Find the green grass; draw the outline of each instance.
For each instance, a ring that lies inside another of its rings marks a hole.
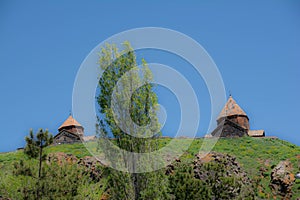
[[[79,143],[75,143],[73,144],[66,144],[62,145],[52,146],[46,148],[46,153],[63,152],[68,154],[72,154],[76,156],[77,158],[81,158],[86,156],[90,156],[91,155],[87,149],[84,145],[85,144]]]
[[[299,167],[300,163],[299,157],[300,155],[300,147],[279,139],[242,137],[244,138],[223,138],[218,140],[217,144],[213,147],[213,151],[223,153],[227,153],[237,158],[237,160],[251,178],[257,177],[260,173],[259,169],[262,167],[266,169],[265,175],[266,177],[261,182],[264,188],[265,192],[270,193],[268,185],[272,168],[282,160],[287,160],[291,161],[293,168],[293,172],[294,174],[300,171]],[[80,143],[69,144],[46,147],[46,153],[61,152],[72,154],[79,158],[92,155],[90,153],[84,145]],[[197,139],[193,140],[189,139],[175,139],[181,141],[175,148],[184,149],[191,141],[191,144],[184,155],[182,155],[181,160],[185,162],[189,162],[195,159],[194,155],[198,153],[203,142],[203,139]],[[9,168],[13,162],[25,157],[22,150],[18,151],[0,154],[0,167],[1,171]],[[300,197],[300,182],[298,179],[294,185],[293,189],[294,193],[294,197]],[[159,146],[162,147],[167,145],[173,140],[169,138],[165,138],[159,140]],[[96,150],[97,142],[91,142],[87,144],[91,149]]]
[[[18,151],[5,153],[0,153],[0,164],[4,165],[4,164],[19,160],[24,157],[23,151],[21,150]]]
[[[226,153],[235,156],[240,163],[248,173],[255,174],[261,166],[270,166],[278,164],[279,161],[288,159],[292,162],[295,172],[299,171],[297,155],[300,155],[300,147],[279,139],[257,138],[244,137],[242,138],[220,138],[215,146],[214,145],[213,151],[217,152]],[[74,144],[67,144],[47,147],[45,151],[48,153],[61,152],[72,154],[79,158],[86,156],[91,156],[90,152],[87,149],[82,143],[76,143]],[[194,155],[198,153],[203,142],[203,139],[197,139],[193,140],[189,139],[176,139],[181,140],[180,145],[176,148],[183,149],[191,142],[186,154],[183,155],[183,159],[186,156],[194,160]],[[3,153],[0,154],[0,164],[4,165],[4,164],[19,160],[24,157],[22,150],[13,152]],[[167,138],[165,139],[160,139],[160,147],[167,145],[172,139]],[[96,149],[96,142],[88,143],[89,148]]]

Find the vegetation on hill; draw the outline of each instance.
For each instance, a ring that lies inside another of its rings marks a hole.
[[[270,177],[272,169],[282,160],[289,160],[292,164],[292,173],[294,174],[300,171],[300,147],[279,139],[260,138],[242,137],[244,138],[220,139],[212,151],[216,152],[225,153],[235,157],[241,168],[244,170],[255,185],[255,197],[258,199],[273,199],[274,195],[271,190],[270,185]],[[53,185],[53,181],[64,180],[67,186],[66,180],[72,181],[72,177],[80,175],[81,177],[76,183],[77,187],[77,191],[72,198],[85,199],[84,195],[92,199],[98,199],[105,194],[109,194],[109,189],[107,186],[107,177],[102,177],[99,182],[90,180],[88,175],[82,175],[85,169],[79,168],[79,172],[73,172],[74,165],[59,167],[54,164],[51,166],[47,166],[47,171],[53,178],[46,184]],[[22,159],[28,164],[32,166],[37,166],[39,162],[27,160],[22,150],[6,153],[0,154],[0,196],[16,199],[21,199],[22,191],[18,190],[20,186],[25,184],[30,185],[32,181],[24,176],[16,176],[14,173],[14,164]],[[172,185],[172,181],[190,185],[190,193],[196,192],[195,195],[199,194],[198,191],[201,190],[201,195],[208,195],[210,186],[205,189],[200,181],[195,179],[192,168],[192,164],[196,159],[195,154],[197,154],[204,139],[195,139],[190,147],[184,155],[180,158],[180,162],[174,161],[174,177],[169,180],[169,193],[175,194],[174,187],[188,187],[178,185],[176,186]],[[51,153],[62,152],[76,156],[79,159],[91,155],[82,143],[70,144],[46,147],[44,152]],[[300,180],[297,178],[292,188],[293,195],[292,200],[300,196]],[[163,146],[170,142],[170,138],[159,139],[159,145]],[[182,142],[182,146],[191,139],[180,139]],[[66,173],[64,175],[65,179],[61,179],[62,171]],[[193,190],[194,186],[200,190]],[[276,197],[280,200],[280,195]]]

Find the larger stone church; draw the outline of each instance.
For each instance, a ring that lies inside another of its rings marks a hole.
[[[250,128],[249,119],[247,115],[243,110],[236,102],[231,95],[230,96],[227,102],[219,115],[217,119],[217,126],[215,130],[211,133],[212,136],[223,137],[240,137],[244,136],[259,137],[264,137],[265,135],[265,131],[263,130],[250,130]]]

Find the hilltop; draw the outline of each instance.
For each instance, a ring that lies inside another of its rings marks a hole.
[[[291,173],[294,175],[300,171],[300,147],[285,141],[279,139],[263,138],[242,137],[240,138],[220,138],[212,151],[228,155],[235,157],[240,166],[246,173],[249,178],[257,181],[257,187],[256,196],[265,199],[273,197],[270,186],[271,172],[281,161],[289,161],[291,164]],[[9,180],[5,177],[12,173],[13,164],[21,159],[25,157],[22,150],[0,154],[0,167],[1,171],[0,176],[0,194],[3,193],[3,189]],[[82,143],[76,143],[74,144],[67,144],[52,146],[46,148],[47,153],[55,153],[62,152],[74,156],[79,159],[87,156],[91,156],[89,152]],[[195,155],[197,154],[204,139],[195,139],[188,150],[180,158],[180,164],[187,163],[191,163],[196,159]],[[300,180],[296,179],[292,187],[293,196],[292,199],[295,199],[300,196]],[[160,139],[160,146],[163,146],[172,140],[171,138]],[[183,145],[192,139],[181,139]],[[96,143],[91,145],[96,147]]]

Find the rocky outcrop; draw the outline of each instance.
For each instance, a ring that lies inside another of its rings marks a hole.
[[[88,174],[92,180],[99,181],[102,175],[102,173],[101,162],[96,159],[95,158],[90,156],[86,156],[82,158],[79,159],[75,156],[71,154],[67,154],[62,152],[59,152],[55,153],[50,153],[47,158],[47,163],[55,162],[61,165],[65,163],[72,164],[77,164],[78,166],[83,168],[85,174]]]
[[[243,184],[249,184],[252,182],[251,181],[248,177],[245,171],[242,170],[239,164],[236,160],[236,158],[227,154],[217,153],[213,152],[204,156],[201,154],[196,155],[196,159],[197,158],[194,162],[195,167],[194,168],[195,177],[201,179],[206,179],[209,174],[208,174],[202,170],[201,169],[205,163],[216,163],[222,165],[226,170],[226,175],[229,176],[234,176],[240,178]]]
[[[67,154],[62,152],[55,152],[57,153],[52,153],[48,154],[47,158],[47,162],[48,164],[52,162],[55,162],[61,165],[61,164],[66,163],[73,164],[77,162],[78,161],[77,157],[71,154]]]
[[[282,161],[272,170],[271,175],[271,177],[270,186],[274,195],[276,196],[278,195],[282,197],[284,199],[291,199],[292,195],[292,187],[295,181],[295,179],[294,174],[291,173],[292,169],[291,163],[288,161]]]
[[[165,173],[167,175],[169,175],[173,174],[174,170],[175,170],[175,166],[174,163],[169,164],[166,168]],[[180,158],[175,158],[175,162],[178,163],[182,162],[181,161]]]
[[[85,172],[89,174],[90,178],[92,178],[92,180],[99,181],[102,176],[102,168],[99,166],[101,165],[100,161],[99,161],[93,157],[89,156],[87,156],[78,160],[77,164],[85,168],[86,169]]]
[[[230,195],[232,199],[248,196],[252,196],[253,197],[255,193],[253,184],[251,179],[247,175],[245,171],[241,168],[235,157],[226,154],[211,152],[206,155],[200,154],[196,155],[196,159],[194,162],[194,170],[195,178],[203,180],[207,182],[212,182],[214,188],[219,188],[221,192],[225,192]]]

